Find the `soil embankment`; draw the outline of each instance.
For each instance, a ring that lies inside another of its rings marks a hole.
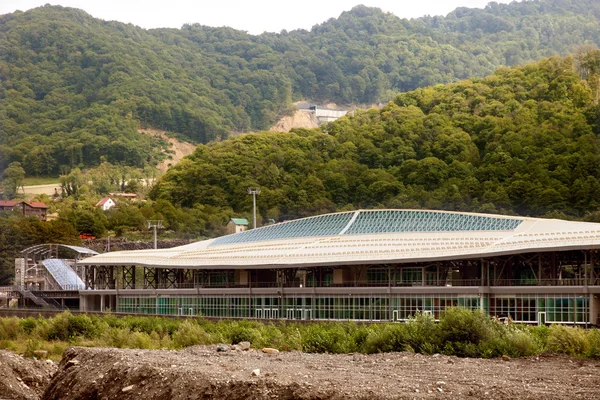
[[[407,399],[422,398],[453,399],[461,398],[526,399],[597,399],[600,392],[600,361],[572,359],[556,356],[504,360],[463,359],[438,355],[430,356],[408,353],[394,353],[371,355],[354,354],[346,355],[308,354],[296,352],[269,354],[254,350],[246,351],[232,350],[217,352],[216,346],[196,346],[180,351],[159,351],[89,348],[72,348],[67,351],[55,375],[43,395],[42,399],[205,399]],[[7,396],[0,392],[0,398]]]

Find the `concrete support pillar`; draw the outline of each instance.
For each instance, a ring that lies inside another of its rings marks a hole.
[[[105,295],[101,295],[100,298],[100,310],[102,313],[105,309]]]
[[[591,293],[589,301],[590,305],[589,309],[590,315],[590,323],[593,325],[600,326],[600,295]]]

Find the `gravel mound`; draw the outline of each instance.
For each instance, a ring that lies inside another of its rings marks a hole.
[[[309,354],[296,352],[267,354],[261,351],[236,348],[209,346],[196,346],[180,351],[160,351],[90,348],[71,348],[66,351],[56,373],[43,395],[42,399],[230,399],[398,399],[431,398],[446,399],[469,398],[520,399],[597,399],[600,392],[600,362],[555,356],[503,360],[463,359],[438,355],[430,356],[408,353],[393,353],[373,355],[352,354],[348,355]]]
[[[39,399],[44,390],[50,381],[57,368],[56,364],[50,361],[41,360],[37,360],[30,358],[25,358],[7,351],[0,350],[0,400],[9,399],[13,400],[30,399]]]

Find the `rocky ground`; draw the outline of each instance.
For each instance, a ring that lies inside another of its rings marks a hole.
[[[49,360],[36,360],[32,358],[24,358],[7,351],[0,350],[0,400],[9,399],[21,400],[28,399],[39,399],[45,389],[50,382],[53,375],[57,370],[56,364]]]
[[[466,398],[505,399],[598,399],[600,395],[600,361],[572,359],[560,356],[549,356],[504,360],[463,359],[438,355],[430,356],[408,353],[396,353],[372,355],[353,354],[347,355],[307,354],[297,352],[269,354],[254,350],[230,350],[228,346],[217,352],[217,346],[198,346],[179,351],[156,351],[92,348],[69,348],[57,367],[44,361],[25,359],[6,352],[0,353],[0,399],[63,399],[368,399],[416,399],[425,398],[448,399]],[[57,370],[49,384],[50,374]]]

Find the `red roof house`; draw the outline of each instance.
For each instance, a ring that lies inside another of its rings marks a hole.
[[[48,207],[45,203],[41,202],[30,202],[11,200],[0,200],[0,211],[17,211],[21,213],[26,216],[33,216],[38,218],[43,221],[46,221],[47,211]]]

